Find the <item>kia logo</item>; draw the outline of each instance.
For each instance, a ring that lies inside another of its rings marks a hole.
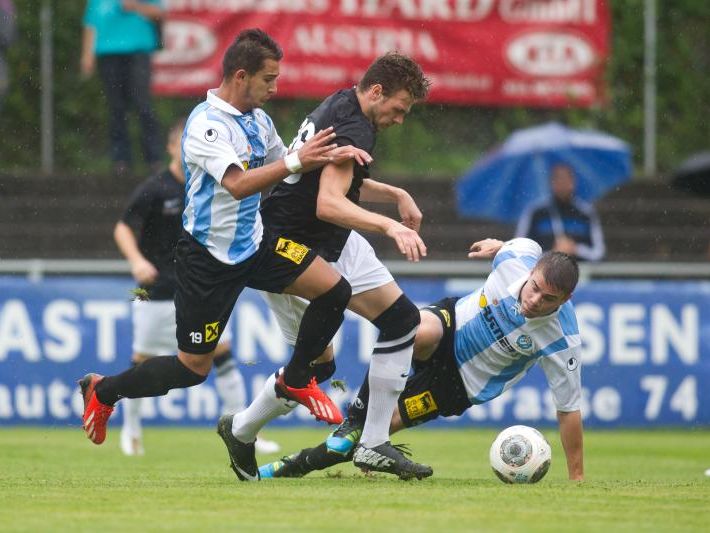
[[[567,33],[550,33],[537,32],[526,34],[515,39],[508,44],[506,51],[506,55],[509,62],[514,68],[528,75],[541,76],[569,76],[578,74],[592,66],[595,61],[595,52],[591,45],[580,36]]]
[[[183,65],[197,63],[209,57],[215,52],[217,45],[217,39],[210,28],[197,22],[180,20],[169,20],[164,23],[163,36],[165,47],[155,55],[154,62],[159,65]]]

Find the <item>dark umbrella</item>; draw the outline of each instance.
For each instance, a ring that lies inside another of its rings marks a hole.
[[[705,151],[696,153],[687,159],[671,174],[672,182],[672,186],[678,189],[704,196],[710,197],[710,151]]]

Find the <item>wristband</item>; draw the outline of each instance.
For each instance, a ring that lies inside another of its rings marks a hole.
[[[283,160],[287,169],[293,174],[297,173],[303,168],[297,153],[298,152],[294,151],[286,155]]]

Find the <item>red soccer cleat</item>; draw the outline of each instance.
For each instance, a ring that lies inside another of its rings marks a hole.
[[[331,424],[341,424],[343,421],[343,417],[340,411],[333,401],[319,387],[314,376],[305,388],[293,388],[285,384],[282,372],[276,380],[276,385],[280,391],[286,398],[297,402],[305,406],[314,415],[317,420],[321,420]]]
[[[106,435],[106,428],[108,420],[114,410],[113,406],[106,405],[100,402],[95,393],[95,387],[104,377],[98,374],[89,373],[78,382],[84,402],[83,427],[88,438],[94,443],[98,445],[104,442]]]

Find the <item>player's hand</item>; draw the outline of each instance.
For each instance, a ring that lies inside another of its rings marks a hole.
[[[423,218],[422,214],[414,200],[406,191],[402,190],[398,197],[397,204],[398,211],[403,225],[417,232],[420,230],[421,223]]]
[[[337,148],[337,144],[331,144],[336,135],[333,130],[332,126],[316,133],[298,149],[298,157],[302,166],[302,172],[306,172],[323,166],[333,161],[333,156],[332,152]]]
[[[500,249],[503,246],[504,242],[496,239],[486,239],[473,243],[470,247],[468,257],[474,259],[489,259],[495,256],[495,255]]]
[[[363,166],[372,162],[373,160],[372,156],[364,150],[353,146],[345,145],[347,146],[341,146],[336,148],[331,151],[330,156],[333,160],[331,162],[337,165],[352,160]]]
[[[417,232],[393,220],[387,228],[385,234],[394,240],[401,253],[406,255],[408,261],[418,262],[421,257],[425,257],[427,254],[426,246],[420,237]]]
[[[145,259],[141,259],[131,264],[131,272],[134,279],[138,284],[145,285],[152,285],[157,279],[159,274],[158,271],[152,263]]]

